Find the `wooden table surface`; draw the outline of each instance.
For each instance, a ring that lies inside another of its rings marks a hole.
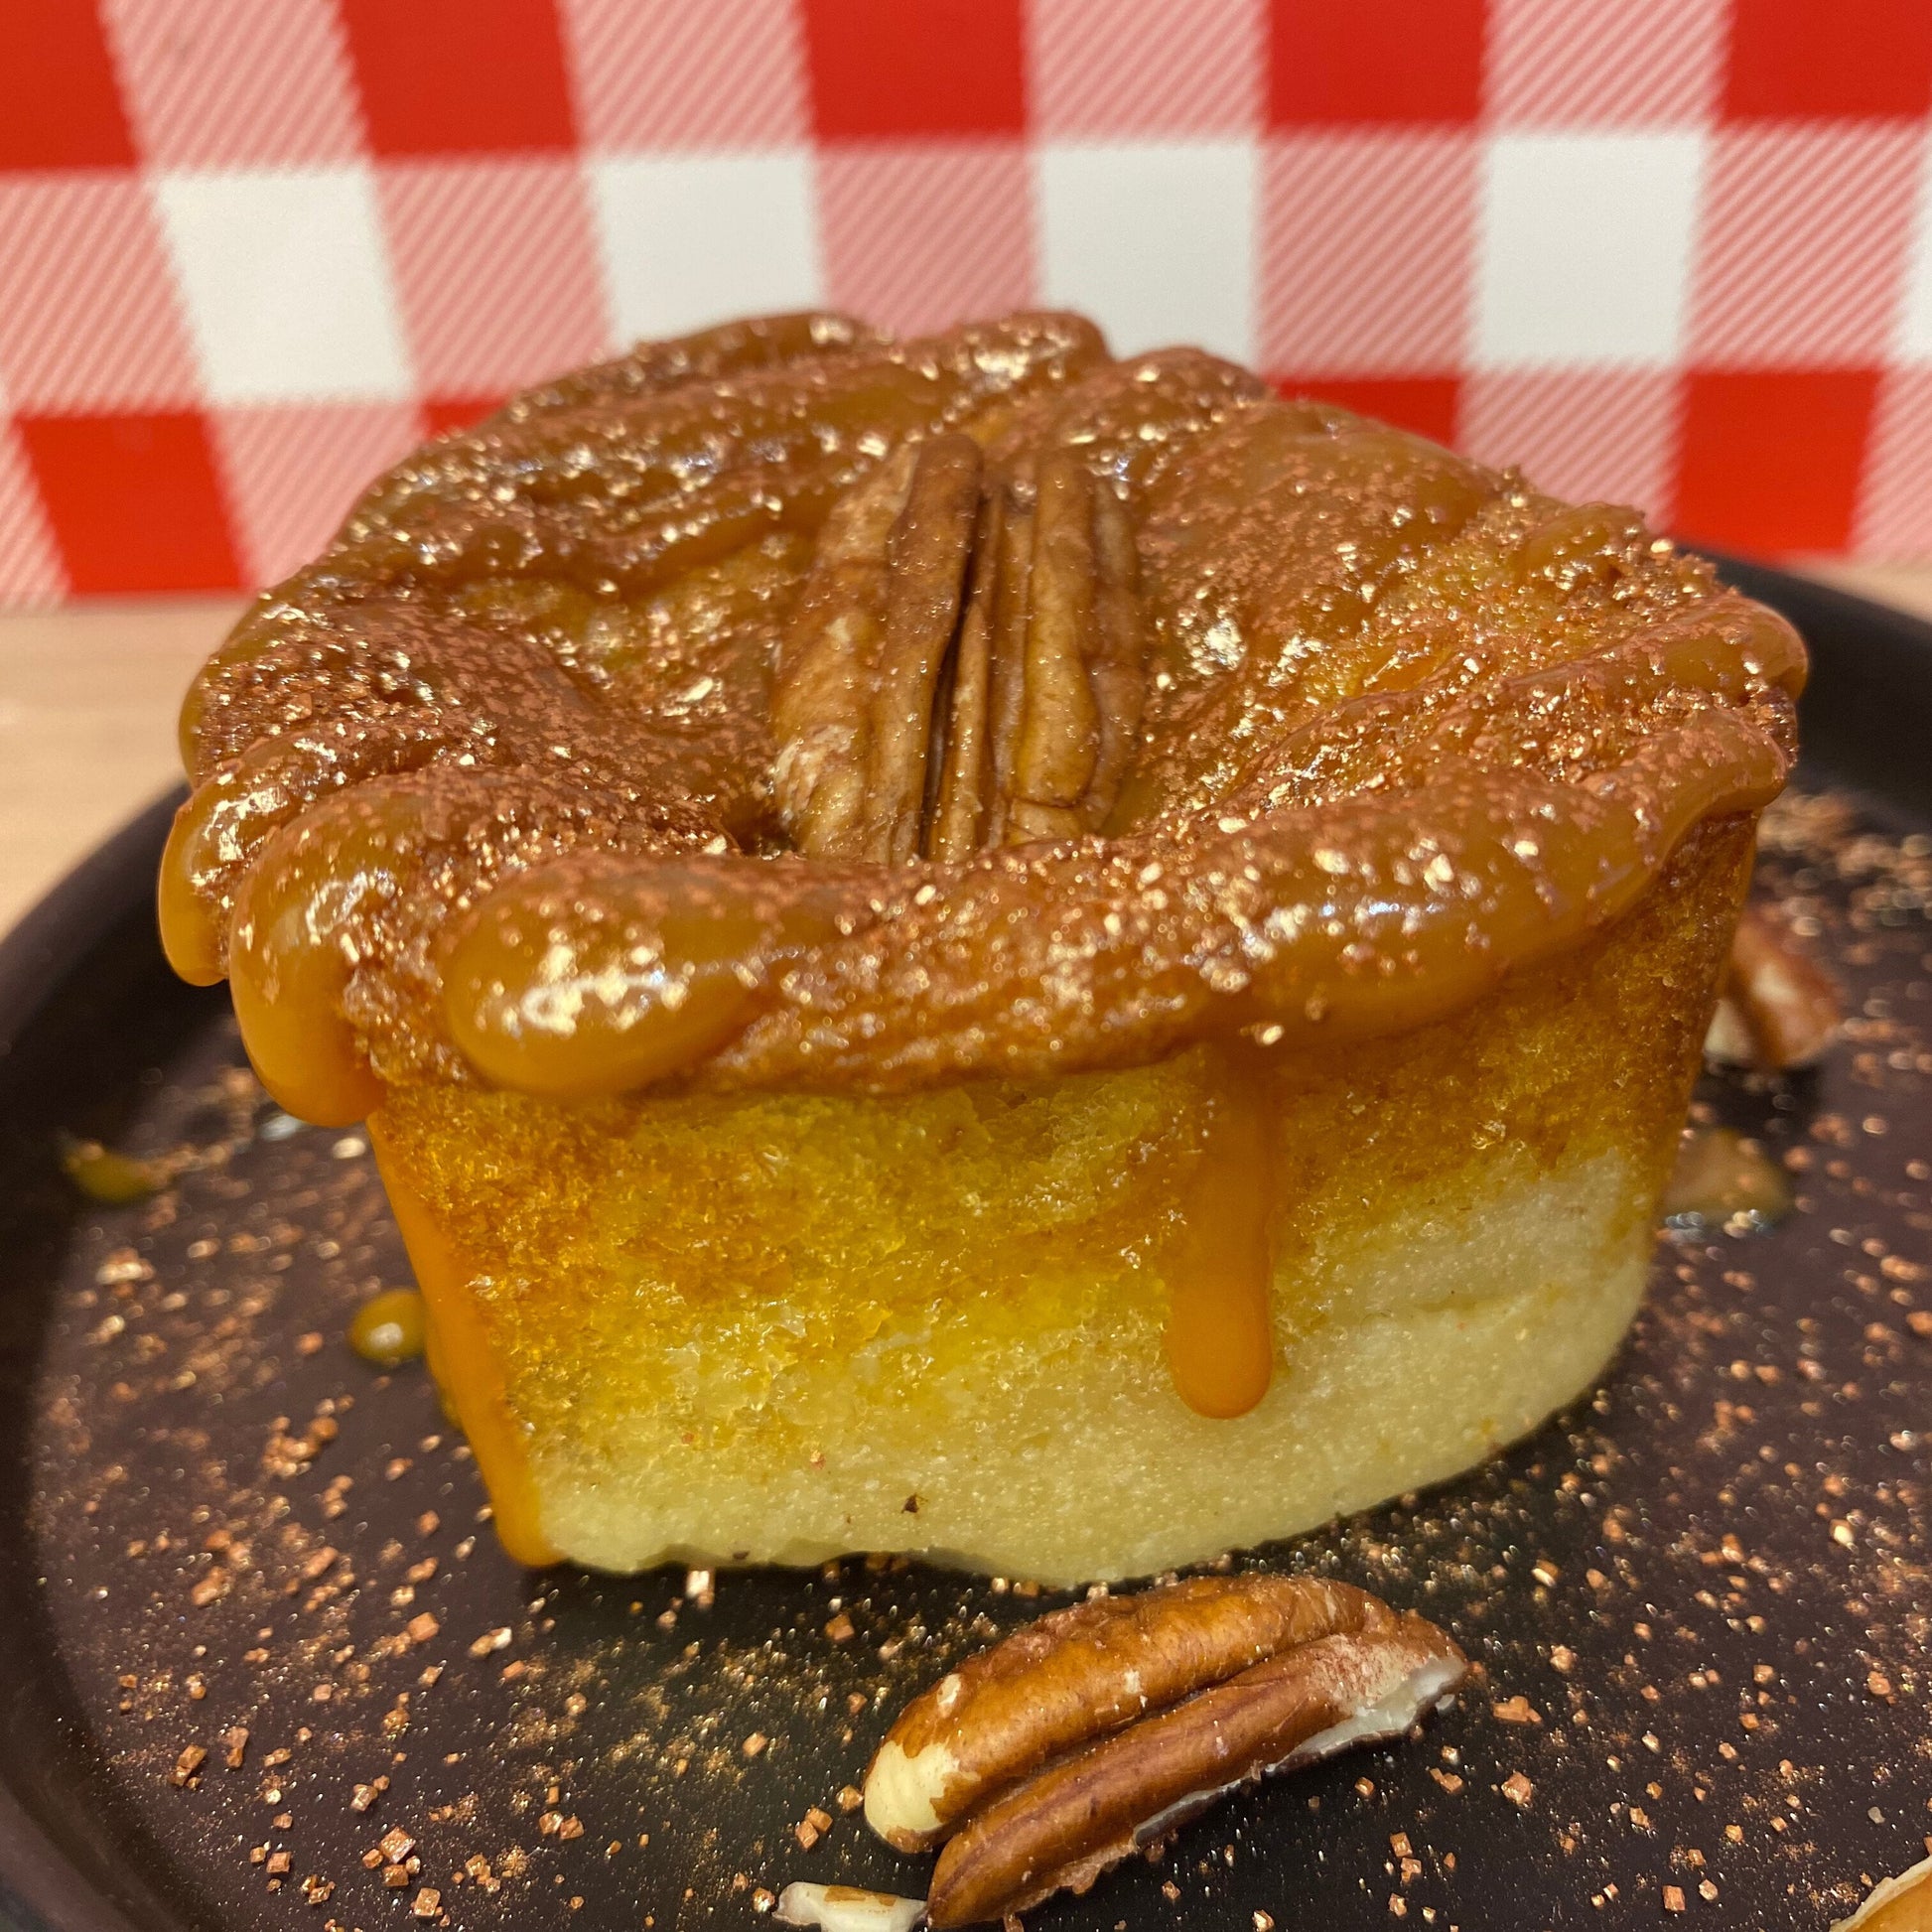
[[[236,600],[184,599],[152,604],[105,603],[49,613],[0,614],[0,933],[86,852],[180,776],[173,729],[182,691],[242,607]],[[1932,566],[1820,566],[1816,573],[1860,592],[1932,616]]]

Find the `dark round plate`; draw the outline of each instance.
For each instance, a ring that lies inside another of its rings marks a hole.
[[[349,1311],[406,1267],[360,1136],[303,1128],[267,1104],[246,1074],[222,993],[188,990],[166,973],[152,932],[150,882],[167,815],[157,806],[78,871],[0,949],[0,1901],[23,1923],[92,1931],[402,1926],[641,1928],[748,1923],[794,1876],[923,1891],[926,1865],[889,1853],[838,1805],[902,1697],[1053,1595],[901,1564],[722,1575],[707,1602],[675,1572],[621,1580],[517,1571],[493,1544],[473,1470],[419,1370],[376,1375],[341,1339]],[[1739,566],[1737,576],[1801,621],[1817,656],[1801,798],[1778,814],[1761,869],[1846,984],[1850,1035],[1819,1073],[1787,1081],[1708,1080],[1701,1102],[1788,1157],[1800,1209],[1772,1234],[1674,1234],[1661,1244],[1651,1304],[1601,1389],[1529,1442],[1446,1489],[1237,1561],[1337,1573],[1447,1622],[1485,1676],[1415,1742],[1361,1753],[1238,1798],[1038,1922],[1084,1928],[1436,1925],[1469,1932],[1646,1923],[1679,1911],[1714,1925],[1823,1929],[1874,1879],[1923,1858],[1932,1821],[1932,1722],[1928,1722],[1932,1247],[1932,628],[1834,592]],[[198,1150],[178,1188],[122,1208],[82,1199],[58,1165],[63,1134],[145,1155]],[[817,1806],[833,1823],[809,1850],[796,1829]]]

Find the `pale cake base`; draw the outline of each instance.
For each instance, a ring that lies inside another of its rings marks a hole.
[[[762,1463],[757,1449],[679,1459],[674,1442],[638,1442],[629,1467],[559,1444],[533,1458],[549,1536],[580,1563],[620,1572],[672,1561],[815,1563],[847,1551],[915,1548],[933,1560],[1053,1585],[1148,1574],[1304,1529],[1453,1474],[1530,1430],[1588,1386],[1616,1347],[1640,1298],[1649,1248],[1648,1227],[1603,1241],[1590,1232],[1630,1223],[1630,1177],[1614,1158],[1597,1157],[1443,1215],[1408,1211],[1387,1224],[1385,1240],[1330,1258],[1351,1305],[1306,1335],[1281,1334],[1276,1379],[1257,1410],[1230,1422],[1195,1416],[1177,1400],[1159,1358],[1099,1325],[983,1350],[978,1368],[933,1403],[878,1404],[861,1430],[825,1430],[824,1463]],[[661,1472],[684,1461],[675,1487]]]
[[[1701,828],[1631,914],[1579,950],[1514,978],[1442,1025],[1269,1061],[1276,1129],[1274,1381],[1257,1409],[1232,1421],[1202,1418],[1176,1398],[1163,1351],[1169,1255],[1226,1062],[1201,1049],[1157,1066],[1017,1086],[994,1082],[886,1099],[778,1094],[559,1104],[460,1088],[395,1089],[369,1124],[436,1329],[435,1364],[475,1446],[510,1550],[624,1572],[667,1561],[807,1563],[848,1551],[897,1551],[1054,1584],[1146,1574],[1300,1530],[1464,1469],[1584,1391],[1614,1351],[1640,1298],[1654,1220],[1748,871],[1751,825],[1738,818]]]

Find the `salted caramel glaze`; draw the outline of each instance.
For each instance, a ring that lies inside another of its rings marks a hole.
[[[192,792],[165,857],[159,904],[168,956],[194,982],[229,977],[246,1046],[270,1091],[306,1120],[348,1123],[412,1082],[483,1083],[568,1101],[648,1089],[896,1091],[989,1074],[1021,1079],[1148,1062],[1209,1038],[1235,1067],[1178,1280],[1171,1367],[1196,1408],[1238,1414],[1267,1385],[1266,1231],[1238,1181],[1267,1161],[1239,1065],[1253,1051],[1392,1032],[1455,1013],[1512,970],[1575,945],[1630,906],[1700,820],[1764,804],[1788,769],[1804,654],[1792,630],[1614,506],[1570,507],[1427,442],[1318,402],[1282,400],[1253,374],[1191,348],[1115,361],[1087,321],[1042,313],[895,344],[840,316],[771,317],[654,345],[522,396],[476,430],[435,441],[373,486],[321,560],[262,597],[197,679],[181,722]]]

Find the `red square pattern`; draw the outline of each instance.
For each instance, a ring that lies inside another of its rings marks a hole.
[[[945,327],[959,320],[1024,306],[1034,299],[1034,249],[1027,156],[1018,144],[987,144],[969,147],[856,148],[822,153],[817,178],[825,277],[830,302],[901,334]]]
[[[422,440],[419,412],[404,406],[340,406],[336,407],[229,409],[213,414],[211,427],[236,530],[245,580],[253,586],[276,582],[319,554],[370,482]]]
[[[1667,520],[1671,511],[1681,404],[1681,383],[1671,372],[1634,370],[1478,371],[1464,381],[1455,442],[1470,455],[1495,467],[1520,469],[1536,488],[1579,501],[1604,500],[1635,505],[1655,520]]]
[[[433,396],[425,400],[422,412],[427,436],[438,436],[451,431],[467,430],[475,426],[500,406],[507,398],[501,391],[483,395],[457,395]]]
[[[1688,378],[1676,509],[1676,524],[1691,538],[1737,549],[1775,553],[1843,550],[1852,532],[1877,383],[1877,371],[1869,369],[1692,372]]]
[[[90,171],[85,173],[0,175],[0,386],[16,409],[60,413],[170,407],[195,401],[200,383],[154,212],[138,178],[122,172]]]
[[[1305,377],[1287,374],[1271,378],[1284,396],[1312,398],[1333,403],[1447,445],[1454,440],[1459,382],[1453,375],[1349,378],[1324,375]]]
[[[559,28],[551,0],[338,0],[348,36],[371,144],[380,156],[412,156],[566,149],[575,142]]]
[[[802,0],[814,126],[820,138],[832,141],[951,138],[1022,133],[1026,120],[1020,0]]]
[[[1033,125],[1043,138],[1199,137],[1253,132],[1260,124],[1265,23],[1261,0],[1035,0],[1028,10]]]
[[[761,146],[801,142],[809,127],[802,48],[793,0],[559,0],[583,139],[593,151]]]
[[[599,262],[581,176],[574,162],[531,160],[386,164],[378,170],[378,187],[397,294],[420,381],[429,392],[484,393],[505,391],[604,354],[611,342]]]
[[[0,606],[55,604],[67,590],[66,581],[24,447],[14,426],[0,418]]]
[[[1485,0],[1273,0],[1269,73],[1270,119],[1277,125],[1388,123],[1468,123],[1476,119],[1480,106]]]
[[[592,156],[813,145],[823,293],[903,331],[1035,298],[1034,142],[1263,139],[1254,266],[1259,356],[1286,389],[1326,396],[1524,470],[1561,493],[1631,498],[1695,534],[1746,548],[1932,555],[1932,371],[1897,345],[1932,110],[1932,5],[1922,0],[15,0],[0,93],[0,601],[231,584],[281,572],[324,540],[354,488],[418,432],[475,422],[514,386],[607,349],[610,316],[584,161]],[[1707,128],[1682,368],[1472,368],[1469,315],[1482,145],[1489,129]],[[374,152],[388,278],[420,393],[392,404],[201,410],[204,379],[145,170],[344,168]]]
[[[0,169],[61,169],[128,165],[135,159],[110,58],[94,8],[80,0],[11,0],[4,13],[5,55],[0,60]]]
[[[1261,359],[1265,368],[1342,375],[1433,374],[1461,367],[1466,345],[1477,166],[1477,139],[1461,133],[1389,132],[1280,137],[1270,142],[1264,161],[1259,267]]]
[[[116,52],[121,80],[144,157],[150,165],[183,169],[311,165],[354,158],[362,149],[361,125],[340,20],[330,0],[273,0],[273,4],[234,4],[234,0],[103,0],[103,14]]]
[[[1886,126],[1785,125],[1726,129],[1718,137],[1705,177],[1703,213],[1691,310],[1691,357],[1701,364],[1737,366],[1858,364],[1877,361],[1887,348],[1908,252],[1924,136],[1921,130]]]
[[[1729,0],[1491,0],[1485,90],[1488,117],[1505,126],[1630,126],[1704,123],[1713,114],[1723,74]]]
[[[1922,0],[1733,0],[1730,45],[1723,101],[1725,112],[1735,118],[1918,116],[1932,106],[1932,9]]]
[[[241,582],[205,420],[194,412],[159,414],[26,417],[19,425],[69,587],[77,595],[230,589]]]

